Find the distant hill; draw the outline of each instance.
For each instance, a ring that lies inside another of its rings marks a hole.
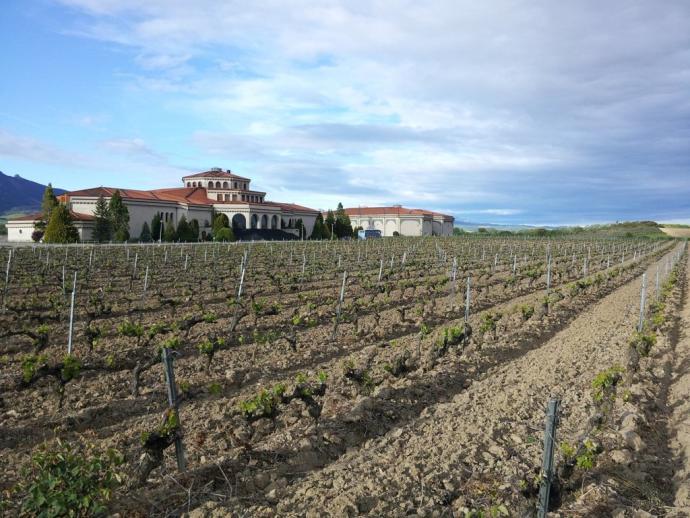
[[[580,236],[588,238],[619,238],[623,237],[638,238],[664,238],[675,234],[663,228],[660,224],[653,221],[632,221],[630,222],[619,222],[607,224],[598,224],[586,226],[538,227],[523,225],[508,226],[498,225],[482,225],[476,228],[476,224],[460,225],[466,230],[490,234],[505,234],[514,233],[522,235],[551,236]],[[677,232],[690,230],[677,228]]]
[[[10,176],[3,174],[0,170],[0,215],[35,212],[40,209],[42,197],[46,186],[23,178],[18,175]],[[55,195],[65,192],[64,190],[55,188]]]

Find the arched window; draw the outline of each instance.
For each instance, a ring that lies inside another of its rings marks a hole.
[[[264,229],[268,228],[268,219],[267,215],[263,214],[261,218],[261,228]]]
[[[191,182],[187,182],[187,187],[191,187]]]
[[[278,227],[278,217],[277,215],[273,215],[271,219],[271,228],[273,229],[277,229]]]
[[[228,188],[228,182],[223,182],[223,188],[226,189]]]
[[[251,217],[251,227],[252,229],[256,229],[258,225],[258,216],[255,214],[254,213]]]
[[[216,188],[221,188],[221,183],[220,181],[216,181]]]
[[[234,182],[234,188],[237,189],[238,187],[238,183],[236,182]]]
[[[193,182],[192,185],[192,187],[196,187],[197,186],[196,182]]]

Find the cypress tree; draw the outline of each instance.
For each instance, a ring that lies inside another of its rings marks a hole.
[[[217,241],[226,242],[235,241],[235,237],[233,232],[231,228],[227,227],[223,227],[218,230],[214,235],[214,239]]]
[[[142,242],[147,242],[145,243],[151,242],[152,238],[151,233],[149,226],[147,222],[144,222],[143,224],[141,233],[139,239]]]
[[[332,210],[328,210],[327,215],[325,222],[326,235],[324,237],[330,239],[334,237],[334,231],[335,221],[335,217]]]
[[[49,243],[75,243],[79,241],[79,236],[76,227],[74,226],[68,209],[65,205],[60,204],[52,209],[50,219],[46,228],[44,238],[44,242]]]
[[[184,242],[191,242],[196,240],[198,233],[195,235],[192,227],[190,223],[188,223],[186,218],[183,214],[178,222],[176,234],[178,240]]]
[[[96,219],[93,234],[93,239],[98,242],[106,242],[111,240],[112,236],[112,224],[110,211],[107,203],[101,194],[96,202],[96,206],[94,211],[94,215]]]
[[[200,228],[199,223],[197,219],[192,219],[189,224],[191,232],[190,233],[191,241],[197,241],[199,240]]]
[[[310,239],[316,239],[320,240],[328,237],[328,234],[325,228],[325,224],[324,221],[323,216],[320,212],[316,218],[313,230]]]
[[[300,239],[305,238],[307,237],[305,235],[306,231],[301,218],[298,218],[295,223],[295,228],[299,231],[298,235]]]
[[[170,224],[165,225],[163,233],[163,241],[168,242],[172,242],[176,241],[177,238],[174,226],[172,223],[168,223]]]
[[[339,203],[335,215],[335,233],[338,238],[353,236],[353,231],[351,223],[349,216],[345,212],[342,203]]]
[[[227,215],[220,213],[215,216],[212,223],[212,230],[214,238],[215,238],[218,232],[225,228],[229,228],[229,220]]]
[[[58,205],[58,201],[54,193],[51,182],[45,188],[41,204],[41,209],[42,219],[37,226],[40,230],[44,230],[46,226],[50,219],[52,210]]]
[[[153,217],[151,227],[151,236],[154,241],[158,241],[158,240],[162,239],[161,228],[161,217],[160,212]]]
[[[112,224],[112,228],[114,232],[114,239],[121,242],[129,240],[129,212],[122,199],[118,189],[111,197],[109,204],[109,208]]]

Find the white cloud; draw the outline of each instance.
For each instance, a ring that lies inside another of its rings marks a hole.
[[[630,189],[658,204],[662,185],[666,196],[690,195],[683,179],[689,166],[690,121],[690,6],[682,0],[664,2],[663,10],[656,1],[563,2],[442,0],[430,3],[407,0],[298,0],[288,3],[275,0],[243,3],[208,0],[60,0],[82,16],[69,31],[130,49],[137,70],[120,78],[137,89],[166,95],[166,109],[199,122],[187,129],[190,145],[235,167],[237,161],[278,190],[303,171],[268,175],[287,163],[304,171],[339,172],[339,186],[357,189],[368,200],[407,198],[440,205],[448,195],[459,203],[478,199],[484,211],[566,210],[569,204],[626,210]],[[650,174],[664,180],[648,190]],[[484,212],[501,218],[523,213]]]

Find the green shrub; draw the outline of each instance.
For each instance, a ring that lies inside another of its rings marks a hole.
[[[216,314],[212,312],[207,312],[209,313],[205,313],[202,317],[203,321],[207,323],[215,323],[217,320],[217,316]]]
[[[78,376],[81,369],[81,363],[79,359],[74,356],[70,355],[66,355],[63,359],[63,365],[61,369],[61,379],[63,383],[66,383]]]
[[[560,450],[563,456],[566,461],[575,457],[576,451],[576,447],[565,441],[560,444]]]
[[[599,373],[592,382],[593,398],[595,402],[603,402],[606,397],[622,378],[622,374],[624,371],[620,366],[614,366]]]
[[[597,445],[591,440],[588,439],[584,441],[583,446],[584,447],[580,454],[576,458],[576,463],[577,467],[581,469],[586,471],[591,470],[594,466],[598,449]]]
[[[481,333],[492,332],[496,331],[496,325],[502,316],[500,313],[487,312],[482,315],[479,330]]]
[[[144,330],[142,325],[127,320],[117,326],[117,331],[119,335],[130,337],[140,337],[144,335]]]
[[[527,304],[523,304],[519,306],[519,307],[523,320],[527,320],[532,317],[535,311],[534,307],[531,305]],[[548,303],[548,298],[547,300],[547,305]]]
[[[278,405],[281,401],[286,389],[285,384],[278,384],[270,390],[262,389],[259,394],[252,398],[247,399],[239,404],[240,410],[247,420],[253,420],[265,417],[272,417],[276,414]]]
[[[37,371],[37,370],[46,365],[47,361],[47,355],[38,355],[32,354],[24,357],[21,362],[22,376],[24,382],[29,383]]]
[[[655,333],[650,331],[644,331],[640,332],[635,332],[632,337],[630,341],[630,346],[636,349],[637,353],[642,357],[648,356],[651,349],[656,343],[657,338]]]
[[[83,448],[58,440],[53,450],[45,446],[32,456],[30,466],[23,472],[26,481],[17,488],[20,495],[22,513],[33,516],[49,517],[70,516],[90,516],[106,514],[106,503],[111,497],[113,489],[122,482],[122,477],[115,469],[123,463],[123,457],[114,450],[109,450],[104,454],[87,455]]]

